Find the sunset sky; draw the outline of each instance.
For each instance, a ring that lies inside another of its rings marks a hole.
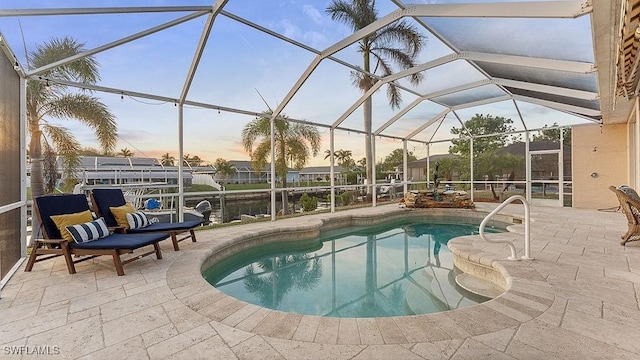
[[[175,104],[133,97],[126,94],[127,90],[176,98],[180,96],[206,17],[202,16],[190,21],[95,55],[100,65],[101,85],[125,90],[121,95],[96,93],[116,116],[118,125],[118,150],[127,147],[140,157],[158,157],[167,152],[178,157],[177,119],[179,111]],[[314,58],[314,54],[242,24],[226,16],[219,16],[216,20],[188,96],[189,100],[258,112],[267,110],[260,93],[272,109],[277,106]],[[0,30],[23,67],[27,67],[25,52],[54,37],[71,36],[84,43],[88,50],[184,16],[189,13],[177,13],[114,14],[102,15],[0,17]],[[230,0],[224,10],[307,45],[322,50],[350,34],[351,30],[331,20],[324,11],[331,1],[298,1]],[[454,23],[452,19],[440,18],[428,23],[435,28],[457,25],[459,34],[471,41],[493,35],[498,48],[508,42],[516,48],[548,43],[549,54],[567,53],[579,57],[581,61],[593,61],[593,52],[589,53],[590,35],[589,16],[568,21],[563,35],[573,37],[576,48],[555,45],[550,39],[556,37],[543,27],[533,29],[529,20],[508,19],[499,21],[479,19]],[[289,117],[330,125],[362,95],[352,84],[350,69],[329,60],[324,60],[284,110]],[[248,160],[249,156],[241,146],[241,130],[253,117],[186,106],[184,127],[185,139],[184,154],[197,155],[212,162],[217,158],[232,160]],[[482,75],[465,62],[460,60],[426,72],[424,82],[417,88],[423,92],[435,91],[482,79]],[[560,112],[532,104],[517,103],[530,128],[537,128],[556,122],[560,125],[585,121]],[[441,105],[425,102],[411,111],[387,132],[392,135],[405,136],[444,109]],[[477,113],[488,114],[512,118],[520,129],[518,114],[511,100],[475,108],[457,111],[463,122]],[[355,161],[364,157],[364,138],[356,133],[337,131],[335,148],[352,150]],[[384,89],[374,95],[373,124],[374,130],[398,112],[389,107]],[[434,36],[421,28],[428,40],[426,48],[421,54],[419,64],[453,52]],[[455,116],[449,115],[441,127],[428,129],[416,137],[421,140],[451,138],[450,127],[460,125]],[[77,122],[49,119],[72,130],[83,146],[98,146],[91,132]],[[29,0],[29,8],[67,8],[88,6],[85,0],[68,1]],[[403,147],[400,140],[376,139],[376,160],[381,160],[394,149]],[[363,61],[353,45],[334,55],[340,59],[358,66]],[[323,154],[329,147],[329,129],[319,128],[323,140],[321,153],[308,165],[329,165]],[[186,3],[178,0],[144,0],[135,2],[135,6],[178,6]],[[362,110],[358,108],[341,126],[362,130]],[[100,7],[131,6],[131,1],[109,0],[90,3]],[[380,17],[398,8],[390,1],[376,1]],[[2,0],[0,9],[18,9],[26,7],[23,0]],[[419,158],[426,156],[426,145],[409,142],[409,149]],[[415,99],[415,95],[404,92],[401,109]],[[433,146],[431,153],[447,152],[448,143]],[[214,1],[194,0],[187,4],[210,6]],[[471,1],[430,0],[415,3],[447,3]]]

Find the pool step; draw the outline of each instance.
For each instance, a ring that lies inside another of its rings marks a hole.
[[[502,294],[503,290],[499,288],[490,282],[476,277],[466,273],[463,273],[456,276],[455,280],[458,285],[464,289],[472,293],[488,298],[492,299]]]

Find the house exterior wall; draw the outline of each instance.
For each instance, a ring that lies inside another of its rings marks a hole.
[[[608,186],[626,184],[628,179],[628,163],[627,159],[629,147],[628,143],[627,124],[617,124],[615,125],[605,125],[601,128],[597,125],[574,126],[572,133],[573,157],[573,206],[577,208],[596,209],[613,207],[619,205],[614,193],[608,190]]]

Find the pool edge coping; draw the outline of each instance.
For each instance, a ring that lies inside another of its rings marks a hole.
[[[251,224],[241,229],[224,231],[222,239],[199,244],[182,254],[167,270],[167,285],[179,301],[192,310],[211,320],[239,330],[254,334],[287,340],[294,340],[325,344],[351,344],[360,345],[383,344],[408,344],[469,337],[481,335],[520,325],[541,315],[550,308],[555,299],[555,291],[538,272],[530,266],[530,261],[509,261],[499,254],[503,246],[493,246],[479,242],[479,236],[465,236],[449,240],[449,246],[456,259],[492,269],[504,278],[505,292],[496,298],[480,304],[454,310],[430,314],[379,318],[332,318],[313,315],[302,315],[273,310],[250,304],[227,295],[211,286],[202,276],[203,268],[208,266],[213,256],[257,238],[269,240],[270,236],[280,235],[284,232],[307,236],[326,228],[387,222],[395,217],[403,219],[411,211],[411,216],[436,215],[473,214],[474,218],[482,219],[486,213],[480,211],[456,209],[418,209],[384,206],[375,211],[360,214],[352,212],[325,213],[303,218],[285,219],[275,223]],[[521,232],[524,225],[516,224],[508,227],[509,234]]]

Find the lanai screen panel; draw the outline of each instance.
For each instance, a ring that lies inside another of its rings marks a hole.
[[[572,105],[577,106],[584,108],[596,110],[600,109],[599,101],[595,100],[590,100],[580,99],[558,95],[522,89],[506,87],[506,89],[515,95],[537,98],[543,100]]]
[[[5,56],[0,54],[0,82],[2,86],[0,93],[0,183],[2,187],[0,194],[0,206],[10,205],[21,201],[20,183],[21,179],[20,150],[20,100],[19,93],[20,89],[19,78],[13,67],[15,65]],[[0,278],[4,277],[20,257],[21,245],[20,239],[21,233],[21,209],[17,208],[0,214]]]
[[[453,107],[474,102],[492,99],[505,95],[504,91],[497,86],[493,85],[487,85],[462,91],[451,94],[433,98],[431,100],[450,107]]]

